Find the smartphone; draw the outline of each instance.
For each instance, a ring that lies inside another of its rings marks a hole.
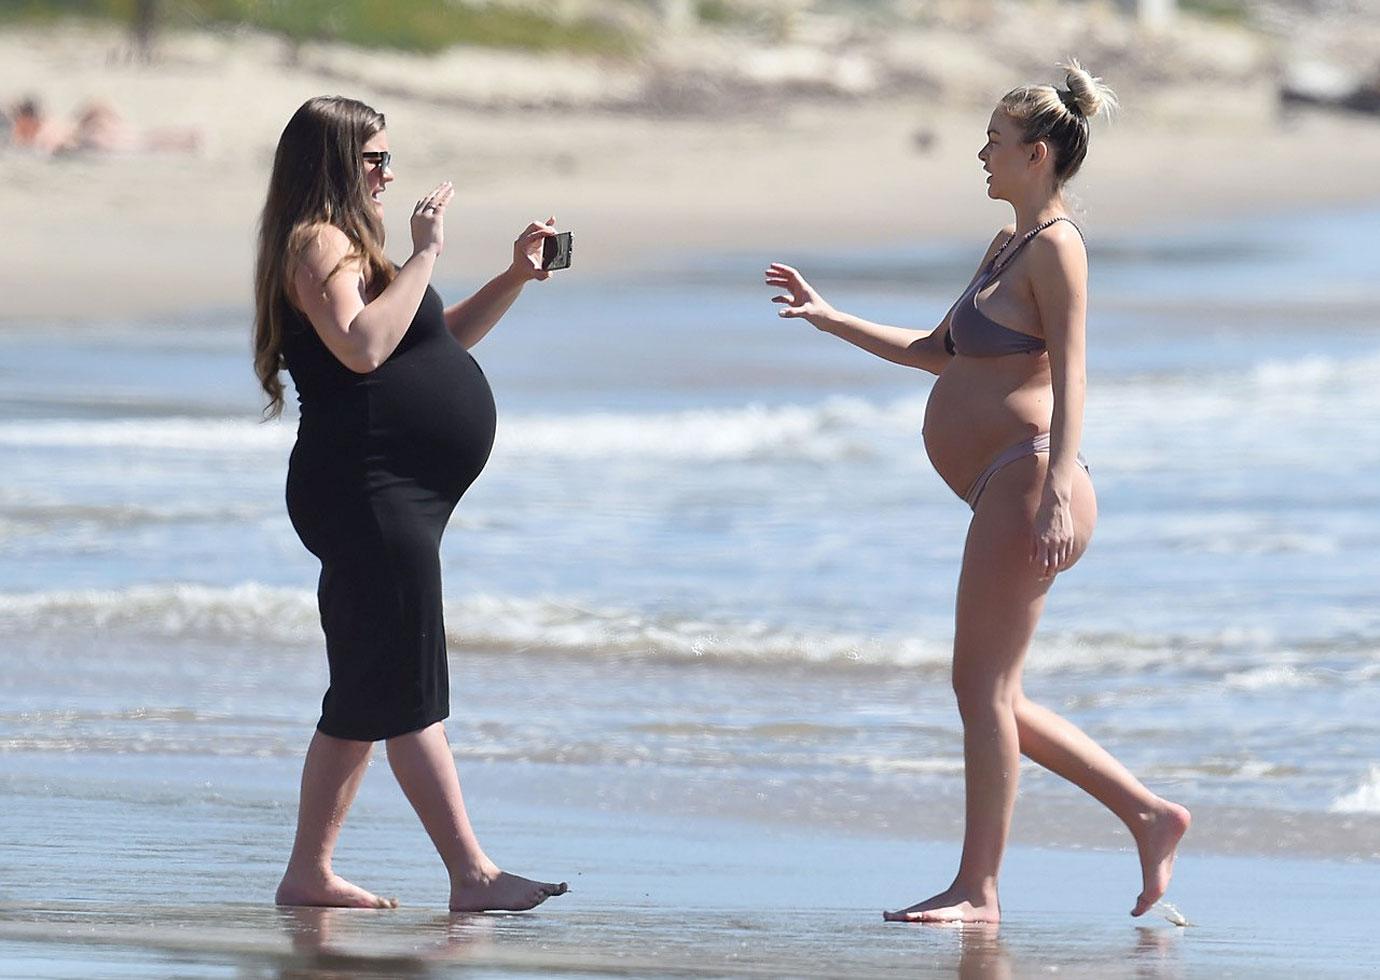
[[[543,256],[542,269],[550,271],[569,268],[572,260],[573,242],[573,236],[571,232],[567,231],[545,238],[543,246]]]

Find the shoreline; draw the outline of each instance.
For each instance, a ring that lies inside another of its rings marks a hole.
[[[139,802],[18,796],[11,811],[22,825],[45,819],[52,830],[45,843],[17,847],[13,866],[25,879],[46,866],[38,889],[0,895],[0,977],[44,962],[54,975],[80,975],[99,963],[120,962],[148,977],[196,964],[252,968],[325,966],[398,971],[484,969],[532,976],[553,969],[604,974],[835,975],[1018,976],[1041,972],[1104,978],[1190,975],[1359,976],[1370,967],[1368,910],[1380,896],[1371,863],[1182,853],[1169,899],[1193,925],[1185,930],[1156,915],[1134,920],[1125,915],[1138,884],[1133,854],[1012,845],[1003,876],[1003,923],[978,930],[883,923],[881,907],[912,901],[941,886],[957,857],[957,844],[745,820],[737,816],[682,813],[670,805],[632,812],[605,798],[596,779],[583,800],[555,800],[542,790],[544,773],[523,766],[465,767],[473,817],[492,854],[512,870],[567,879],[572,891],[527,914],[458,916],[445,913],[445,874],[389,775],[377,770],[365,781],[340,845],[338,868],[363,883],[404,899],[398,911],[279,911],[269,901],[291,831],[292,808],[269,803],[294,789],[295,758],[217,773],[212,794],[195,764],[148,774],[155,795]],[[107,865],[94,875],[77,860],[52,863],[57,842],[71,855],[109,851]],[[101,829],[122,809],[128,842],[113,852]],[[170,794],[197,799],[193,834],[185,807],[166,813]]]
[[[495,704],[484,698],[477,706],[458,706],[451,724],[452,751],[466,785],[478,787],[480,797],[556,814],[591,808],[631,823],[671,816],[687,821],[722,820],[769,838],[783,827],[808,836],[873,842],[902,840],[948,852],[961,846],[964,821],[961,779],[940,783],[909,778],[903,763],[819,775],[808,767],[747,765],[728,769],[675,761],[674,752],[661,748],[640,761],[555,762],[466,746],[481,718],[494,717]],[[139,799],[155,771],[166,777],[166,791],[222,806],[292,811],[301,751],[260,745],[257,755],[245,753],[237,743],[220,751],[140,748],[151,743],[112,739],[104,748],[65,746],[60,735],[47,748],[11,739],[9,771],[0,792],[20,807],[50,797],[55,805],[70,806],[80,798],[74,765],[98,760],[109,792]],[[1147,775],[1145,781],[1195,814],[1185,853],[1196,857],[1237,861],[1290,861],[1355,866],[1380,865],[1380,813],[1372,809],[1283,808],[1206,798],[1189,784]],[[1093,854],[1114,865],[1118,882],[1135,874],[1135,847],[1127,829],[1080,789],[1024,759],[1010,839],[1012,847],[1063,854]],[[399,804],[398,826],[408,827],[407,810],[387,772],[378,770],[369,778],[368,809]],[[543,680],[534,685],[536,701],[548,700],[560,684]],[[465,684],[487,692],[489,685],[473,669],[462,674]],[[287,729],[302,732],[302,751],[315,720],[309,715]],[[911,814],[926,810],[924,825],[911,828]],[[618,669],[611,662],[602,673],[611,685]],[[937,760],[922,755],[915,760],[920,768]],[[956,720],[951,735],[962,734]],[[197,783],[213,773],[214,782]]]

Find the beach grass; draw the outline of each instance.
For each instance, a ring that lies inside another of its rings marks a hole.
[[[186,28],[248,27],[298,42],[327,41],[352,44],[364,48],[385,48],[431,54],[460,44],[540,51],[568,51],[586,54],[626,55],[638,49],[638,39],[619,25],[585,18],[562,19],[533,9],[494,4],[434,3],[421,0],[197,0],[177,0],[153,5],[157,26]],[[135,0],[20,0],[0,6],[0,20],[41,23],[80,19],[134,24],[141,14]]]
[[[1187,11],[1209,19],[1243,25],[1248,24],[1250,12],[1249,5],[1242,0],[1180,0],[1180,7]]]

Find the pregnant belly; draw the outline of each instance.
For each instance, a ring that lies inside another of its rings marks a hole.
[[[963,495],[998,452],[1050,428],[1052,397],[1047,358],[1018,355],[997,358],[956,357],[937,378],[927,403],[923,432],[926,451],[939,476],[959,495]]]
[[[497,416],[491,389],[476,362],[461,346],[451,343],[436,343],[410,350],[405,357],[392,359],[372,375],[369,390],[368,450],[371,466],[443,490],[451,490],[457,498],[482,471],[492,447]]]

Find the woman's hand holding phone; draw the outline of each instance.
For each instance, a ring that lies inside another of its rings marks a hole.
[[[557,235],[554,215],[543,222],[532,222],[515,240],[513,248],[513,260],[510,270],[525,280],[546,280],[552,273],[543,267],[543,257],[545,241]]]

